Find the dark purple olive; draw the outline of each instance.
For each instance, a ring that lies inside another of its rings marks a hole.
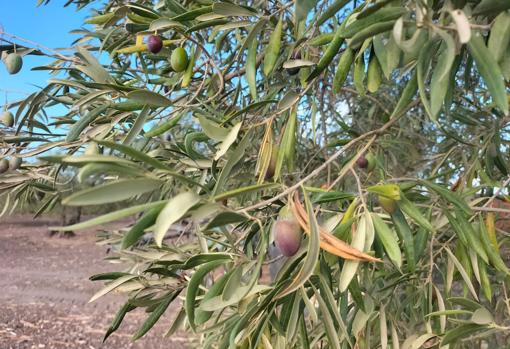
[[[272,229],[274,238],[276,245],[279,249],[283,255],[288,257],[292,256],[299,250],[301,241],[301,233],[300,228],[297,222],[293,220],[288,220],[277,220],[274,224]]]
[[[151,35],[148,40],[147,47],[150,52],[155,54],[160,52],[163,46],[163,42],[160,36],[155,35]]]
[[[362,156],[357,159],[356,163],[358,167],[363,169],[367,168],[369,163],[367,159],[363,154]]]
[[[287,69],[288,74],[291,75],[295,75],[299,72],[300,68],[298,67],[294,67],[296,68],[291,68]],[[301,58],[301,54],[299,51],[295,51],[291,56],[292,60],[300,60]]]

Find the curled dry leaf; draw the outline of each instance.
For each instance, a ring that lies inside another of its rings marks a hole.
[[[380,262],[380,259],[373,257],[358,250],[349,245],[328,232],[323,227],[319,227],[321,241],[320,242],[320,247],[324,250],[339,257],[347,260]],[[310,234],[310,226],[308,221],[306,211],[299,200],[297,192],[293,196],[289,201],[291,209],[299,224],[306,233]]]

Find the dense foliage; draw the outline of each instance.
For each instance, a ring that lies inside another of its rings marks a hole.
[[[126,304],[117,312],[106,337],[116,330],[129,310],[145,307],[149,315],[133,338],[141,338],[174,301],[180,309],[168,334],[185,327],[204,348],[393,348],[502,346],[509,341],[510,313],[508,254],[510,241],[504,220],[510,212],[505,205],[510,180],[508,163],[510,54],[510,2],[506,0],[253,1],[169,0],[108,1],[70,0],[66,3],[91,11],[84,27],[75,31],[74,56],[31,46],[4,32],[1,54],[9,71],[15,74],[23,54],[44,54],[55,59],[41,68],[54,74],[43,89],[7,106],[13,118],[3,113],[0,139],[5,160],[1,163],[0,192],[5,201],[4,213],[28,202],[41,202],[37,216],[60,203],[71,206],[103,205],[104,215],[57,230],[80,230],[136,215],[137,224],[102,233],[103,243],[114,245],[115,259],[128,266],[125,271],[95,275],[107,284],[92,300],[114,290],[127,293]],[[109,204],[120,202],[124,208],[108,212]]]

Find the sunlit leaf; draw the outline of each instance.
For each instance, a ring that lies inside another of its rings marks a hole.
[[[80,191],[69,196],[63,200],[63,204],[73,206],[96,205],[115,202],[131,198],[138,195],[154,190],[161,186],[162,182],[159,180],[144,178],[138,179],[130,179],[113,182]]]
[[[190,208],[197,204],[200,200],[199,196],[191,192],[183,192],[168,200],[166,204],[157,217],[154,228],[154,238],[157,245],[161,247],[165,235],[172,225],[186,214]]]
[[[128,99],[148,105],[154,107],[167,107],[172,105],[171,101],[165,97],[157,93],[145,90],[137,90],[128,93],[127,96]]]
[[[228,150],[232,144],[236,141],[237,137],[243,123],[239,123],[232,127],[232,128],[225,137],[218,149],[218,150],[215,156],[215,160],[217,160],[221,158]]]

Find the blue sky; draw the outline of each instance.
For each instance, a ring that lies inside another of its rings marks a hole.
[[[68,48],[77,36],[69,33],[73,29],[80,28],[84,19],[89,12],[87,8],[77,12],[73,6],[63,7],[64,0],[52,0],[49,5],[37,7],[37,0],[0,0],[0,25],[4,31],[38,43],[51,48]],[[52,59],[42,56],[29,56],[24,58],[23,70],[15,75],[9,75],[2,64],[0,64],[0,105],[5,104],[5,90],[11,91],[6,95],[11,102],[22,98],[38,89],[32,85],[43,86],[49,77],[49,71],[30,71],[31,68],[45,64]]]

